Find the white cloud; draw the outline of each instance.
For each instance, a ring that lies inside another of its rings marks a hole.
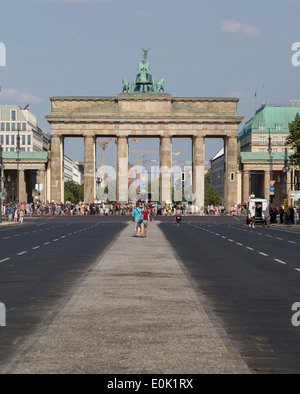
[[[233,34],[240,33],[244,34],[248,36],[255,37],[261,35],[261,32],[257,26],[249,24],[243,24],[240,22],[236,20],[226,20],[222,22],[220,30],[223,32],[228,32]]]
[[[19,92],[15,89],[10,88],[12,89],[5,89],[1,91],[0,96],[0,101],[8,104],[10,103],[14,104],[23,103],[29,104],[34,103],[38,103],[43,102],[43,99],[36,96],[30,93],[23,93]]]

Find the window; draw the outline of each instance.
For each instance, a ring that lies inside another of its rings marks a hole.
[[[17,123],[17,130],[21,131],[21,123]]]
[[[10,152],[14,152],[15,149],[14,148],[10,148]]]
[[[260,138],[259,136],[259,145],[266,145],[266,137],[265,136],[261,136]]]
[[[9,135],[6,135],[6,145],[9,145]]]
[[[264,125],[259,125],[259,131],[265,131],[266,130],[266,126]]]
[[[283,131],[283,125],[276,125],[276,131]]]
[[[16,110],[11,110],[11,121],[14,121],[12,122],[16,121]]]
[[[0,144],[3,145],[4,143],[4,137],[2,134],[0,137]]]
[[[276,136],[275,135],[272,139],[273,146],[274,145],[278,145],[278,137]]]
[[[287,144],[286,143],[286,137],[283,137],[281,138],[282,144],[283,145]]]
[[[26,131],[26,123],[22,123],[22,131]]]
[[[12,123],[11,126],[11,131],[16,131],[16,123]]]
[[[5,131],[5,123],[1,123],[1,131]]]
[[[276,148],[277,149],[273,149],[274,154],[275,153],[278,153],[278,149]]]
[[[266,153],[266,149],[264,148],[260,148],[259,151],[259,153]]]
[[[26,136],[24,135],[22,135],[22,145],[26,145]]]
[[[29,134],[27,137],[27,144],[30,145],[31,145],[31,137]]]
[[[6,131],[10,131],[10,123],[6,123]]]
[[[13,135],[11,135],[11,145],[14,145],[15,143],[15,136]]]

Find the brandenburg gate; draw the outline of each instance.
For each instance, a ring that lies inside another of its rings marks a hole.
[[[178,98],[164,92],[164,78],[155,84],[152,76],[149,72],[149,61],[147,61],[147,51],[144,50],[144,59],[139,64],[139,72],[132,85],[123,78],[123,92],[116,97],[51,97],[52,111],[46,118],[51,125],[51,144],[50,161],[51,177],[50,194],[51,200],[58,202],[64,202],[64,178],[63,173],[64,137],[84,137],[84,201],[89,203],[96,200],[96,137],[116,138],[117,142],[117,200],[122,203],[128,202],[128,138],[160,138],[160,200],[161,204],[172,202],[172,139],[180,137],[192,139],[192,188],[193,204],[200,207],[204,205],[205,138],[222,138],[224,142],[225,162],[224,166],[225,194],[225,207],[229,207],[237,202],[238,147],[237,141],[238,127],[243,118],[237,115],[237,98]]]

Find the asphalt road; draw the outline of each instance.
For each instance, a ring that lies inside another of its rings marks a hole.
[[[293,313],[292,306],[295,302],[300,302],[300,266],[299,249],[300,233],[287,229],[264,228],[257,226],[254,230],[246,226],[244,218],[218,217],[205,217],[201,218],[184,218],[183,223],[178,225],[167,222],[160,224],[162,229],[183,263],[183,269],[189,276],[196,291],[204,295],[251,370],[255,373],[300,373],[300,328],[294,327],[291,321]]]
[[[300,373],[300,328],[294,327],[291,321],[293,315],[292,306],[295,302],[300,302],[300,262],[298,250],[300,233],[287,229],[261,228],[249,229],[242,218],[220,217],[186,217],[180,225],[173,224],[173,218],[161,218],[161,228],[182,262],[182,266],[197,293],[204,296],[251,370],[258,373]],[[0,373],[5,371],[10,359],[20,351],[40,326],[48,323],[65,304],[75,290],[81,279],[93,266],[106,248],[110,246],[130,218],[110,217],[88,217],[53,217],[25,219],[25,224],[14,227],[0,227],[0,301],[6,305],[8,326],[0,328]]]
[[[7,327],[0,327],[0,374],[9,364],[9,360],[21,350],[23,346],[39,327],[52,319],[75,289],[81,278],[91,267],[124,227],[126,224],[112,218],[108,221],[103,218],[87,216],[88,217],[53,217],[25,219],[25,224],[11,227],[0,227],[0,301],[6,305],[6,313]]]

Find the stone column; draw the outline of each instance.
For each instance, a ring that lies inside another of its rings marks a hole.
[[[243,193],[242,204],[247,202],[250,194],[251,194],[250,185],[250,172],[245,170],[243,172]]]
[[[266,170],[264,174],[264,197],[268,202],[269,204],[270,198],[270,179],[270,170]]]
[[[199,206],[199,209],[204,206],[204,183],[205,183],[204,179],[205,157],[205,140],[203,136],[197,136],[192,138],[192,161],[193,159],[192,166],[193,166],[192,171],[192,183],[193,205]]]
[[[64,151],[63,144],[63,137],[60,135],[53,135],[51,138],[50,164],[51,170],[50,195],[50,199],[58,203],[64,202],[64,179],[63,175],[64,171],[63,164]]]
[[[117,201],[120,203],[127,203],[128,201],[128,136],[117,137]]]
[[[96,198],[96,140],[95,136],[85,136],[84,139],[84,201],[87,203],[93,203]]]
[[[225,207],[228,213],[232,205],[237,204],[237,182],[238,160],[238,150],[237,137],[230,137],[224,137],[224,147],[225,169],[225,175],[224,180],[225,184],[224,186],[225,194],[224,192],[225,203]]]
[[[27,202],[27,198],[26,183],[25,174],[25,170],[19,170],[19,189],[18,187],[19,195],[19,202]]]
[[[44,170],[40,170],[39,173],[39,177],[38,182],[41,186],[42,184],[42,190],[40,190],[40,200],[41,202],[45,202],[46,200],[46,171]]]
[[[171,203],[172,201],[171,185],[172,181],[172,137],[168,136],[162,136],[160,139],[160,201],[163,206],[166,203]]]

